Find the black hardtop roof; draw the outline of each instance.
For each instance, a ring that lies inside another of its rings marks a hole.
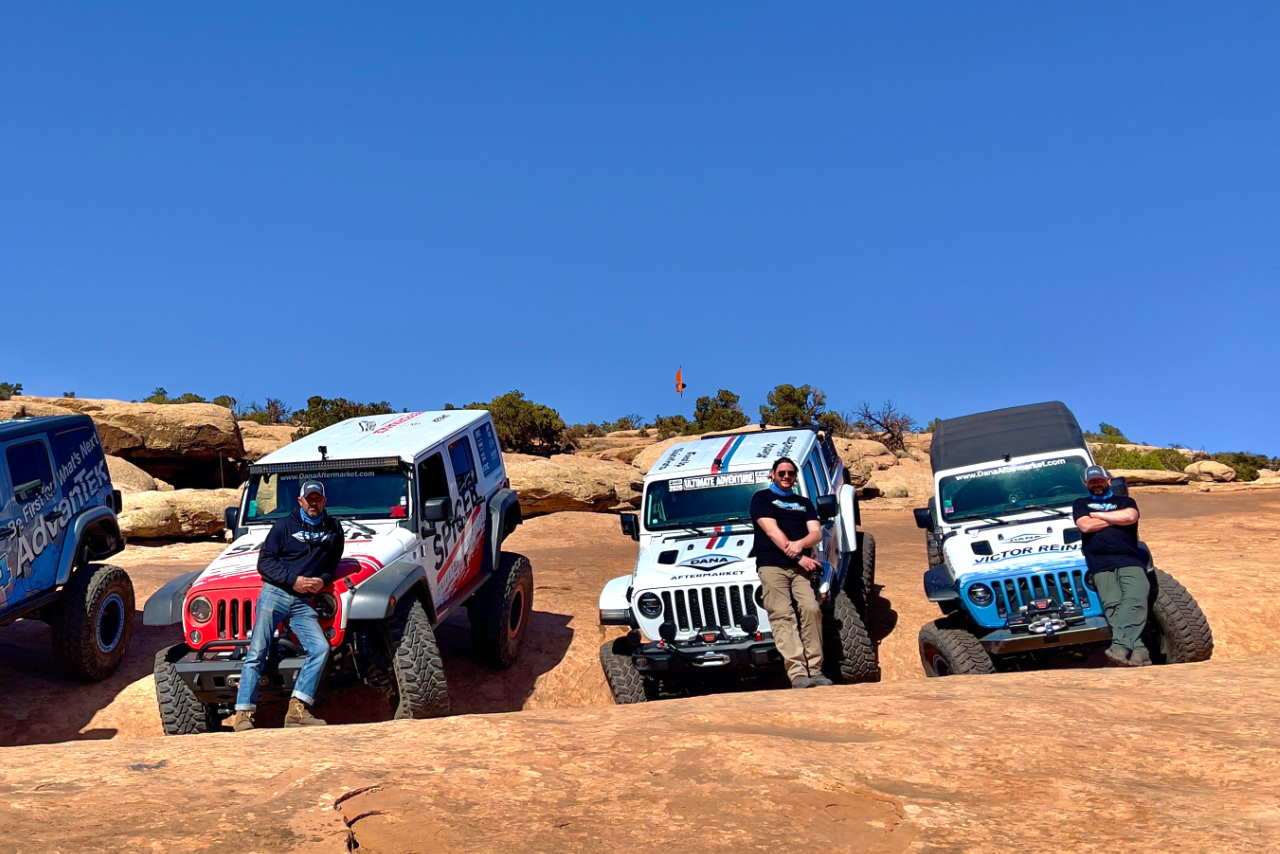
[[[69,415],[26,417],[0,420],[0,441],[6,441],[31,435],[71,428],[93,425],[92,418],[83,414],[67,414]]]
[[[930,454],[932,470],[936,472],[1014,457],[1057,451],[1083,449],[1087,447],[1076,418],[1063,403],[1055,401],[995,410],[941,421],[933,434]]]

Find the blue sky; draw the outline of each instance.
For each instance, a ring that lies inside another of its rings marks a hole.
[[[692,411],[694,397],[729,387],[752,413],[776,383],[816,384],[836,410],[889,398],[921,421],[1045,399],[1064,399],[1087,427],[1106,419],[1139,440],[1280,454],[1277,326],[1280,304],[1280,8],[1272,4],[373,4],[2,4],[0,22],[0,282],[8,324],[0,342],[0,377],[36,394],[139,398],[154,388],[302,404],[312,393],[429,409],[519,389],[573,421]],[[690,386],[682,401],[672,387],[678,365]]]

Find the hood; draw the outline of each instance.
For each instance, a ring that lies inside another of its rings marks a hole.
[[[416,541],[412,533],[398,526],[395,521],[357,522],[341,521],[345,537],[344,554],[337,573],[338,578],[353,576],[362,578],[401,557]],[[261,547],[269,531],[269,526],[258,526],[238,538],[211,562],[192,585],[191,590],[258,589],[263,582],[256,569]]]
[[[642,545],[637,559],[636,570],[637,587],[647,589],[672,585],[681,586],[704,580],[727,580],[755,573],[755,560],[748,557],[753,541],[752,528],[739,526],[725,529],[716,528],[713,534],[689,531],[667,532],[652,535]]]
[[[1070,520],[1038,518],[1021,525],[1013,525],[979,531],[969,534],[962,532],[948,538],[944,545],[945,560],[959,581],[990,577],[1012,576],[1035,572],[1085,569],[1085,563],[1080,541],[1070,543],[1064,542],[1064,531],[1075,526]],[[976,554],[972,545],[984,542],[991,547],[991,555]]]

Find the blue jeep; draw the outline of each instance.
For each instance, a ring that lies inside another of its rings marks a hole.
[[[22,618],[40,619],[51,624],[54,656],[60,666],[73,675],[98,681],[114,673],[129,648],[133,630],[134,591],[127,573],[101,561],[121,552],[126,544],[117,521],[121,494],[113,489],[101,443],[91,418],[81,415],[0,420],[0,627]]]
[[[1054,402],[1009,408],[941,421],[934,434],[930,453],[936,494],[927,507],[915,510],[916,524],[925,530],[930,565],[924,576],[925,595],[939,605],[944,617],[924,626],[919,635],[921,661],[928,677],[1038,667],[1049,657],[1084,659],[1110,644],[1111,632],[1081,550],[1081,534],[1072,517],[1073,501],[1088,494],[1082,475],[1093,459],[1074,416],[1063,403]],[[1151,584],[1149,616],[1143,638],[1155,664],[1208,660],[1214,650],[1211,630],[1195,599],[1176,579],[1152,564],[1148,550],[1147,570]],[[1123,494],[1127,488],[1122,478],[1115,478],[1112,489]]]

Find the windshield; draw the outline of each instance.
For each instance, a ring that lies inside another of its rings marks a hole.
[[[939,484],[939,496],[943,521],[951,523],[977,518],[998,517],[1032,506],[1064,506],[1088,494],[1082,478],[1089,461],[1079,456],[1064,456],[1028,462],[998,465],[986,469],[942,477]]]
[[[245,524],[272,521],[283,517],[298,509],[298,495],[304,480],[318,480],[324,485],[327,498],[326,512],[334,516],[368,519],[398,519],[407,517],[409,504],[407,479],[404,474],[393,471],[367,471],[354,470],[306,474],[285,473],[253,475],[248,487],[248,509]]]
[[[696,476],[651,482],[646,492],[644,505],[645,527],[649,530],[664,530],[705,527],[750,522],[750,505],[752,496],[768,483],[770,474],[765,470],[716,475]]]

